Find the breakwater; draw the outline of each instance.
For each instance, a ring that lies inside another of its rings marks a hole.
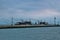
[[[4,29],[15,28],[31,28],[42,27],[60,27],[60,25],[2,25],[1,24],[0,29]]]

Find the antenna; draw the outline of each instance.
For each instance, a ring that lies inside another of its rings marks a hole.
[[[54,17],[54,25],[56,25],[56,17]]]
[[[11,19],[11,26],[13,26],[13,16]]]

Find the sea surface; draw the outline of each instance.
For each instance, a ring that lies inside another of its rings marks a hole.
[[[9,29],[0,29],[0,40],[60,40],[60,27],[40,27],[38,28],[21,28]]]

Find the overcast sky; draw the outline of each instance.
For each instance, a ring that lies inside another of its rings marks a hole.
[[[8,19],[12,17],[13,16],[15,18],[31,18],[35,19],[44,18],[49,18],[47,17],[53,18],[54,16],[59,18],[60,16],[60,0],[0,0],[0,23],[4,23],[5,22],[6,24],[6,19]],[[58,18],[58,20],[59,20],[59,19]],[[7,21],[7,23],[8,23],[8,22]]]

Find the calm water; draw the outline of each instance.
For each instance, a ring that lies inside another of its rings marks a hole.
[[[0,40],[60,40],[60,27],[44,27],[46,28],[43,27],[41,28],[23,28],[11,29],[0,29]]]

